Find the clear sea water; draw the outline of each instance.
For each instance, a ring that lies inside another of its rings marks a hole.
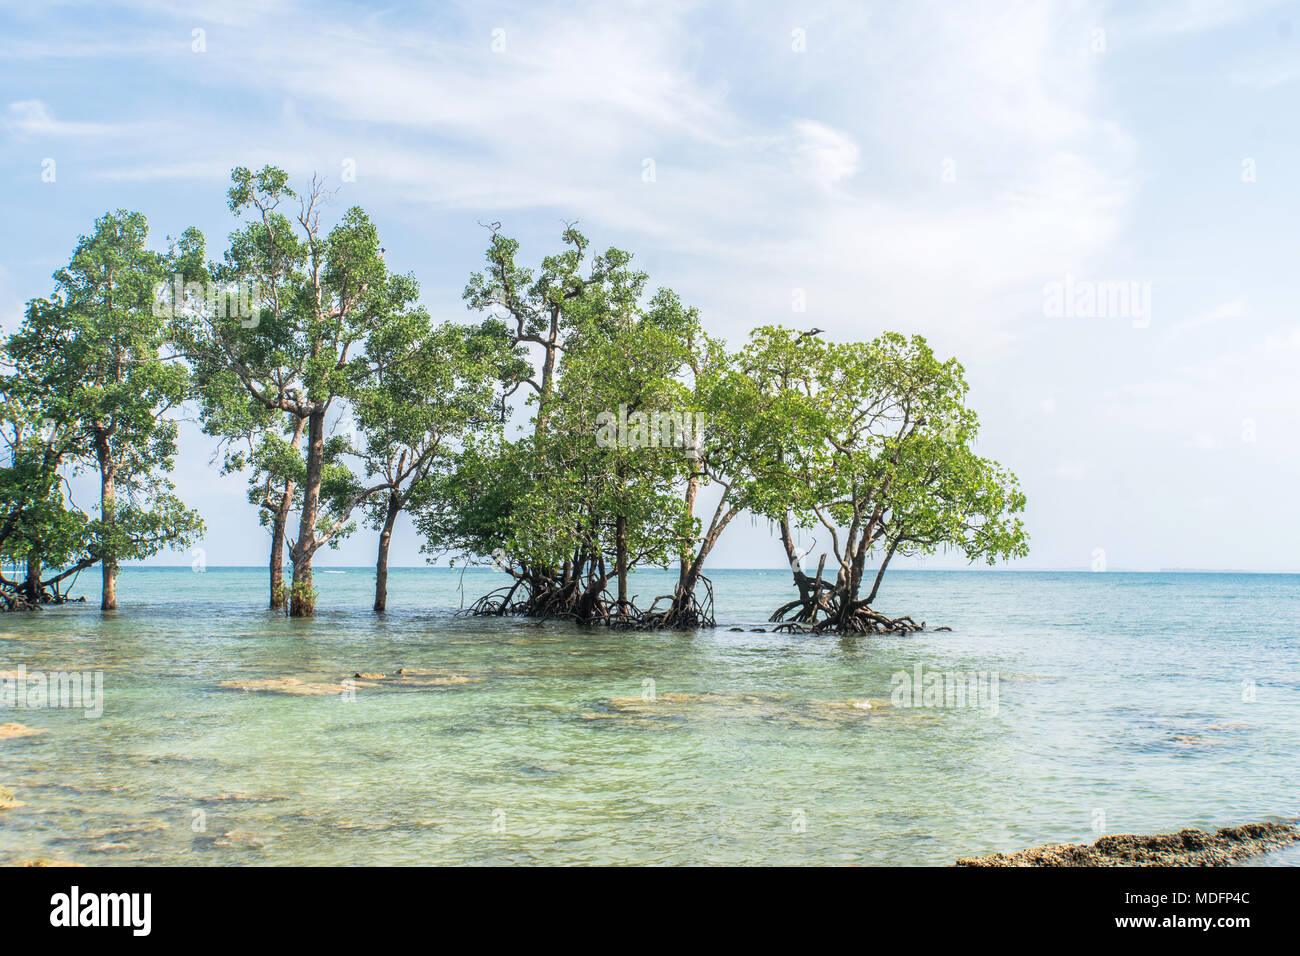
[[[1300,710],[1300,575],[1058,573],[898,571],[887,582],[878,607],[953,628],[901,637],[798,637],[755,631],[792,590],[780,571],[714,571],[720,627],[693,633],[613,633],[564,625],[457,617],[454,608],[505,580],[490,570],[397,569],[391,573],[389,614],[371,614],[373,570],[318,572],[319,616],[298,622],[265,611],[263,569],[126,568],[120,581],[120,611],[101,616],[95,579],[81,578],[88,604],[0,616],[0,670],[103,671],[105,713],[95,720],[64,709],[0,710],[0,718],[45,732],[0,741],[0,784],[26,805],[0,811],[0,864],[40,859],[91,864],[579,864],[949,864],[959,857],[1120,832],[1147,833],[1294,818],[1300,810],[1296,732]],[[891,706],[891,677],[919,666],[927,673],[998,674],[998,706]],[[391,674],[399,667],[459,675],[466,682],[357,686],[354,699],[229,689],[223,683],[289,678],[332,685],[357,672]],[[669,590],[669,574],[640,574],[633,591],[648,596]],[[1282,853],[1267,862],[1297,862],[1297,853]]]

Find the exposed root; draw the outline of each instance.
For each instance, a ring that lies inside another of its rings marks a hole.
[[[9,611],[32,611],[39,610],[45,605],[60,605],[68,603],[85,603],[85,597],[76,598],[70,597],[66,592],[65,583],[69,589],[75,584],[76,576],[69,583],[64,580],[68,573],[79,573],[79,566],[70,572],[65,572],[47,581],[40,582],[39,587],[34,589],[28,582],[11,580],[0,573],[0,612]]]
[[[650,606],[641,616],[640,629],[685,629],[712,628],[717,625],[713,615],[714,601],[712,584],[708,578],[701,576],[698,583],[703,586],[704,596],[701,602],[696,591],[686,592],[680,590],[674,594],[657,596]],[[668,602],[666,609],[659,610],[658,606],[663,601]]]
[[[926,629],[926,621],[918,623],[909,615],[892,618],[873,610],[864,602],[853,602],[845,609],[837,594],[819,591],[809,600],[796,600],[778,609],[769,620],[779,622],[773,631],[795,634],[885,634],[906,635]],[[790,620],[783,620],[793,611]]]
[[[531,578],[520,576],[511,584],[495,590],[479,598],[461,613],[471,616],[519,616],[630,630],[714,628],[712,584],[707,578],[700,577],[703,593],[702,601],[697,591],[658,596],[644,611],[636,605],[635,598],[621,602],[610,593],[604,580],[587,581],[585,587],[577,579],[561,584],[541,575]],[[667,607],[660,607],[661,602],[667,602]]]

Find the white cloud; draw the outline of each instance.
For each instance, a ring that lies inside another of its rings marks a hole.
[[[22,136],[85,137],[103,136],[114,132],[113,127],[104,124],[94,123],[57,121],[53,118],[44,102],[35,99],[15,101],[8,104],[4,125],[12,133]]]
[[[217,209],[230,166],[275,162],[300,177],[319,170],[337,186],[342,159],[355,159],[364,204],[378,217],[408,226],[416,272],[424,276],[422,242],[481,247],[474,219],[502,219],[508,232],[530,236],[559,219],[578,219],[597,245],[616,244],[653,260],[652,281],[672,284],[728,339],[764,322],[817,324],[832,338],[862,337],[889,328],[925,333],[940,353],[960,355],[985,399],[1022,404],[1038,425],[1032,436],[1009,434],[987,452],[1028,473],[1069,480],[1159,470],[1155,447],[1198,457],[1189,434],[1236,449],[1241,418],[1259,418],[1259,450],[1274,453],[1297,405],[1295,332],[1273,332],[1267,291],[1230,272],[1176,313],[1173,293],[1214,271],[1214,251],[1168,259],[1177,231],[1134,212],[1170,182],[1159,152],[1202,119],[1184,86],[1170,86],[1155,103],[1168,124],[1142,124],[1151,89],[1142,54],[1158,46],[1160,71],[1179,55],[1202,57],[1200,30],[1223,28],[1268,5],[1163,4],[1138,12],[1086,0],[1012,5],[827,4],[802,11],[808,51],[792,52],[788,10],[690,5],[451,7],[427,15],[320,8],[311,15],[247,3],[182,11],[169,23],[155,0],[138,0],[145,28],[48,44],[48,56],[104,56],[86,67],[113,83],[114,45],[149,34],[131,62],[203,106],[198,117],[166,113],[174,99],[142,94],[106,100],[143,135],[122,137],[93,105],[40,89],[45,100],[18,99],[0,118],[12,136],[77,138],[83,177],[142,193],[139,184],[199,183],[195,209]],[[1129,330],[1048,324],[1042,317],[1042,284],[1069,274],[1103,279],[1168,275],[1170,326],[1162,319],[1140,339]],[[188,53],[188,35],[199,14],[215,15],[205,55]],[[0,57],[37,47],[30,38],[0,42]],[[1212,240],[1216,213],[1208,193],[1199,221]],[[1092,29],[1106,28],[1110,52],[1091,52]],[[807,294],[808,314],[791,313],[795,287]],[[528,242],[520,254],[529,262],[552,248]],[[504,29],[504,50],[491,51],[496,27]],[[646,158],[655,162],[654,182],[641,178]],[[1233,349],[1216,348],[1228,329]]]
[[[793,123],[792,134],[786,142],[786,148],[792,158],[792,164],[797,172],[828,192],[837,183],[852,176],[858,170],[860,151],[855,141],[845,133],[815,121],[800,120]]]
[[[1178,338],[1189,332],[1208,327],[1225,321],[1236,323],[1241,321],[1245,313],[1246,298],[1241,296],[1225,302],[1183,321],[1170,326],[1165,333],[1168,338]]]

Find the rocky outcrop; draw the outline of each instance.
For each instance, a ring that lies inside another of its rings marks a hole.
[[[1106,836],[1091,844],[1049,844],[1015,852],[959,859],[955,865],[985,867],[1051,866],[1221,866],[1235,864],[1248,857],[1300,841],[1300,827],[1283,823],[1259,823],[1224,828],[1212,834],[1198,829],[1185,829],[1177,833],[1146,836],[1127,834]]]

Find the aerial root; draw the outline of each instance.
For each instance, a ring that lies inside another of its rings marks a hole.
[[[923,621],[918,624],[910,615],[891,618],[875,611],[863,604],[844,616],[837,614],[812,623],[802,623],[798,618],[778,624],[773,631],[795,634],[824,634],[828,633],[851,634],[882,634],[905,635],[925,630],[927,624]]]
[[[638,631],[705,628],[714,627],[712,585],[705,577],[700,579],[704,593],[702,601],[694,591],[688,595],[664,595],[656,598],[648,609],[640,609],[634,599],[620,602],[606,588],[593,585],[584,589],[571,582],[562,586],[548,580],[531,581],[521,578],[513,584],[499,588],[479,598],[461,613],[470,616],[518,616]],[[658,607],[663,600],[669,602],[665,608]]]

